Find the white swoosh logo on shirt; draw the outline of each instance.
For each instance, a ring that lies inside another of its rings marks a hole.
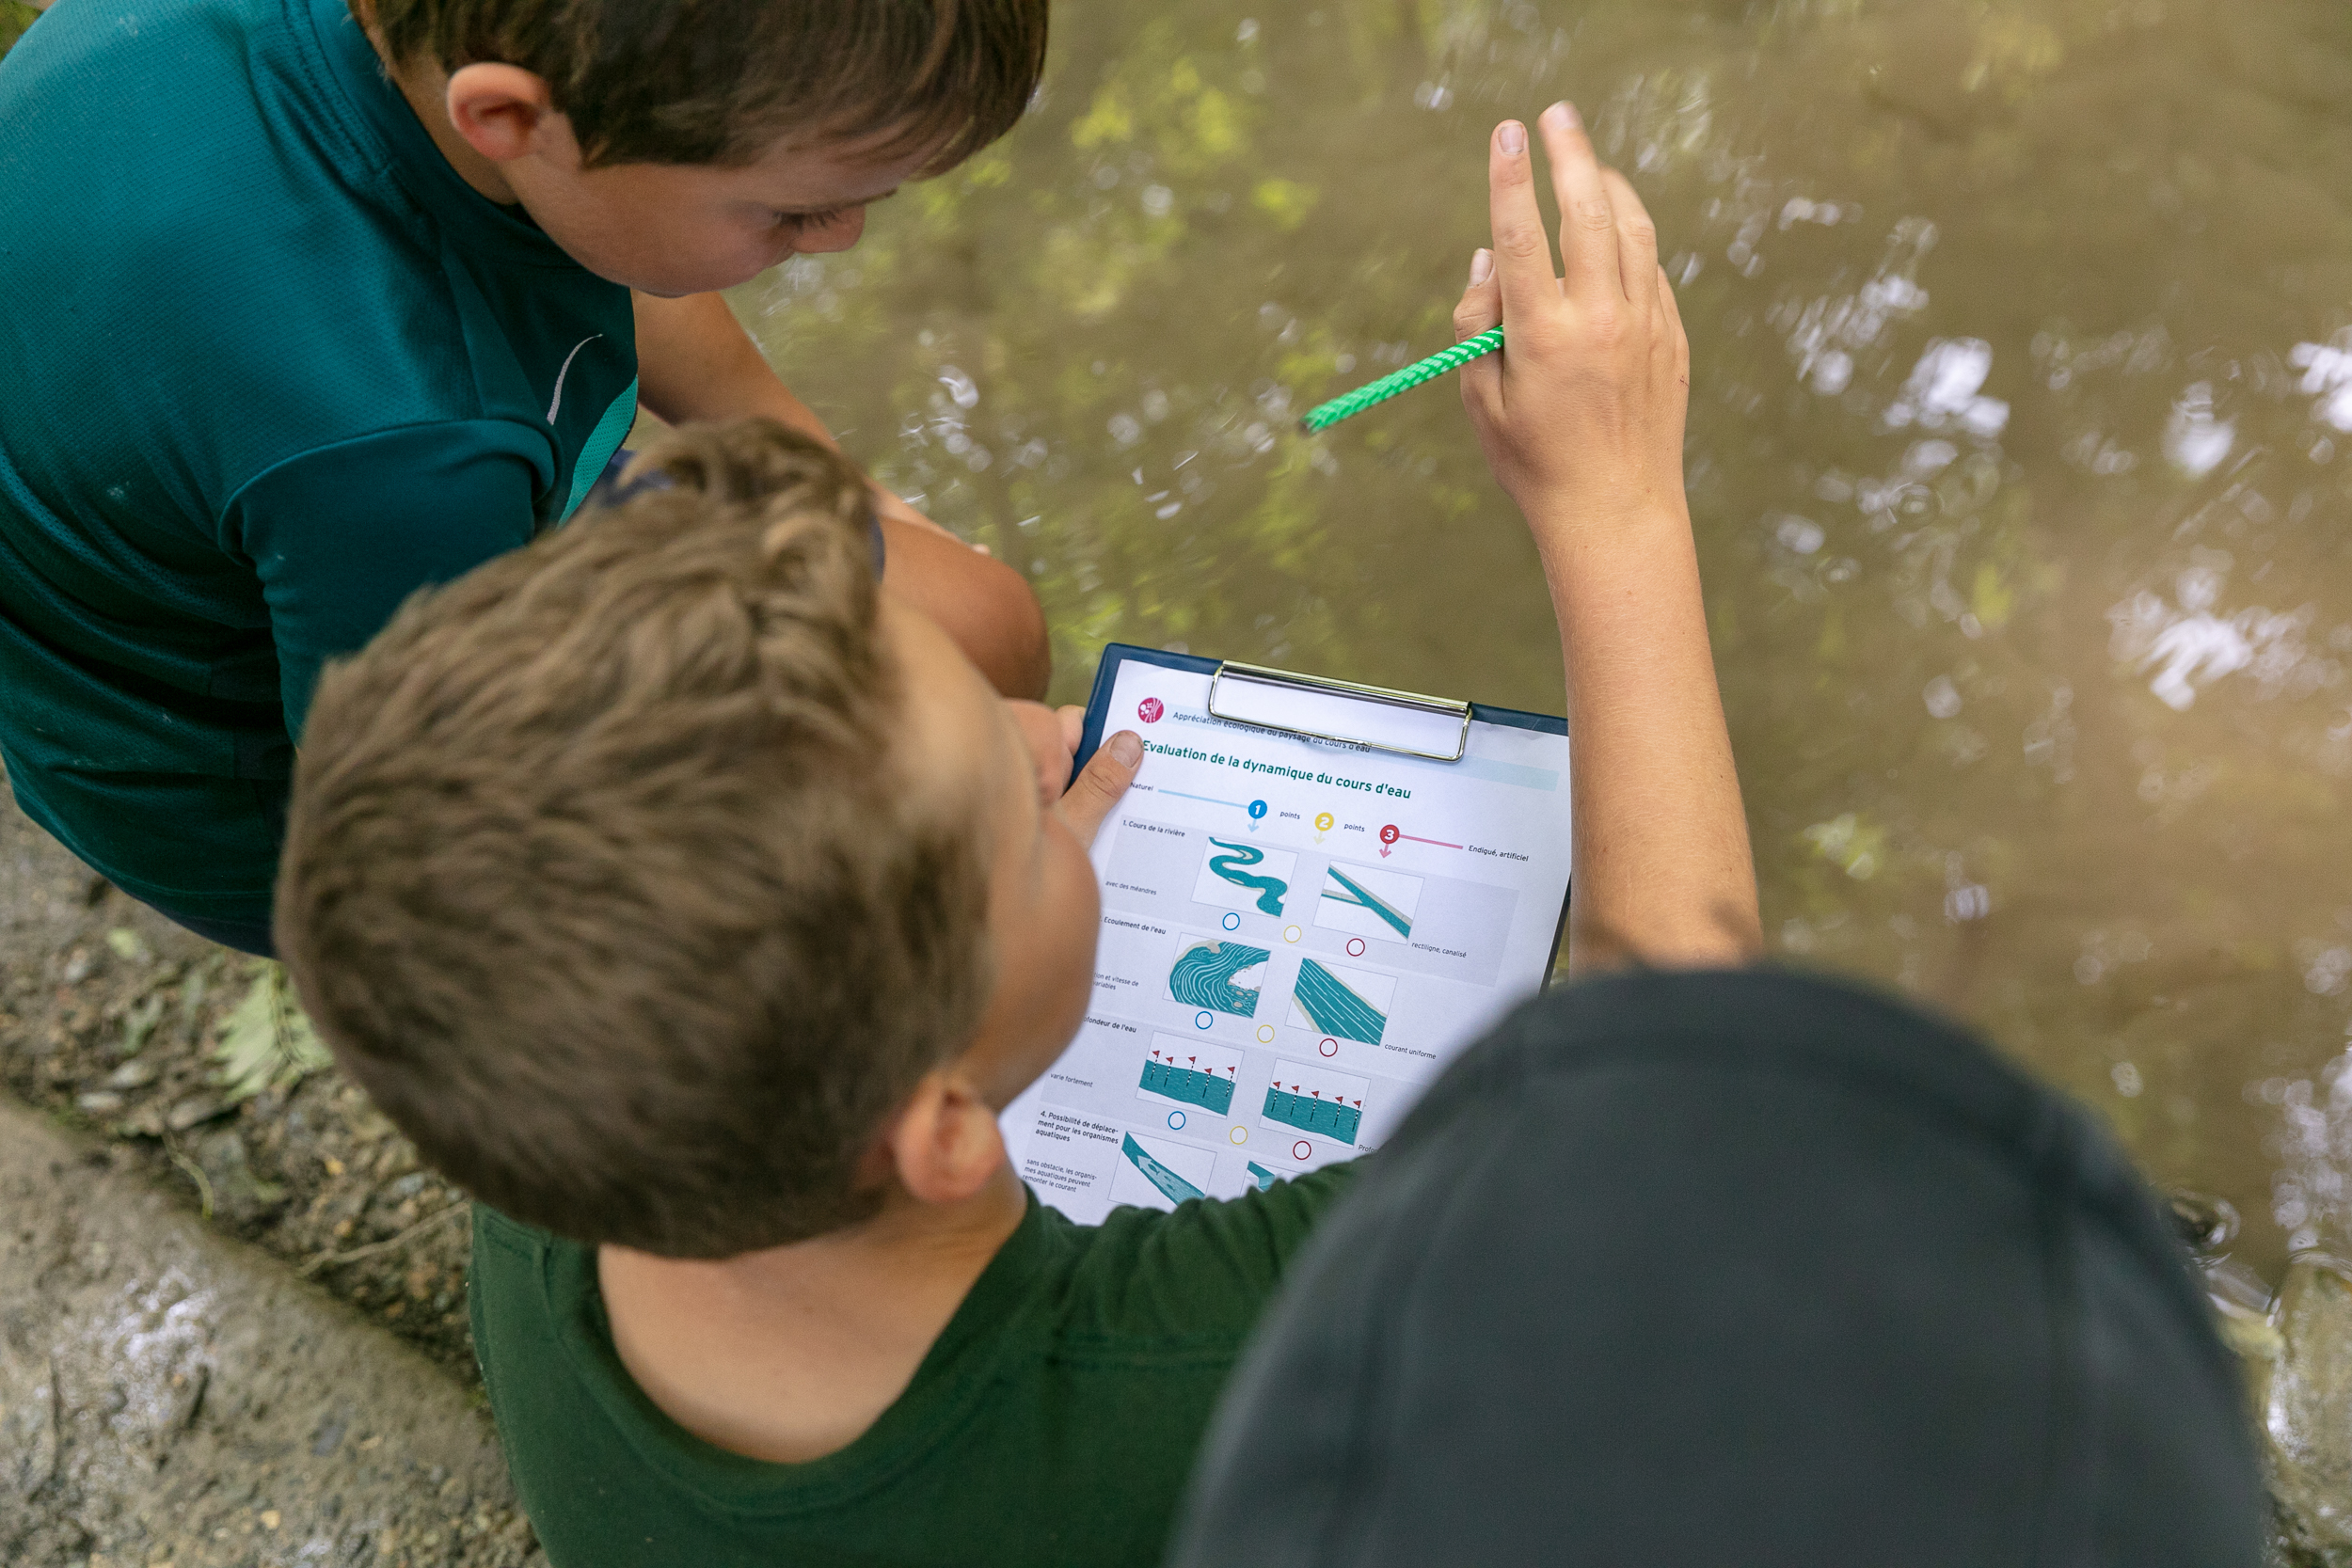
[[[564,385],[570,365],[581,349],[604,335],[594,334],[578,343],[566,356],[560,370],[554,386],[553,394],[546,418],[550,424],[554,422],[560,406]]]

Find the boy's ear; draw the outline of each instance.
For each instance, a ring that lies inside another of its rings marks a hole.
[[[995,1115],[968,1080],[949,1067],[925,1075],[881,1142],[901,1185],[919,1201],[943,1204],[958,1202],[977,1194],[1007,1158]]]
[[[450,76],[445,98],[452,125],[474,150],[495,163],[512,162],[534,150],[538,132],[556,112],[547,80],[531,71],[504,63],[482,62],[463,66]]]

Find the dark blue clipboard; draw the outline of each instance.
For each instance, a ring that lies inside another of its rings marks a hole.
[[[1114,642],[1104,645],[1087,709],[1080,742],[1073,762],[1072,781],[1099,749],[1106,728],[1109,704],[1121,666],[1132,661],[1191,673],[1215,676],[1225,661],[1194,655]],[[1568,731],[1565,718],[1471,703],[1468,704],[1470,723],[1483,723],[1567,736]],[[1572,874],[1551,947],[1550,968],[1556,968],[1574,887]]]

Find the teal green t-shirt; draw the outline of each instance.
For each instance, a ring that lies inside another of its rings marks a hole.
[[[597,1287],[595,1251],[476,1207],[470,1301],[475,1345],[515,1484],[553,1568],[1157,1568],[1200,1441],[1238,1352],[1312,1225],[1350,1182],[1354,1166],[1342,1164],[1234,1200],[1195,1199],[1169,1212],[1121,1208],[1099,1227],[1081,1227],[1037,1202],[982,1274],[901,1396],[850,1446],[809,1464],[779,1465],[741,1457],[696,1439],[651,1404],[616,1357]]]
[[[223,920],[266,920],[294,741],[322,661],[365,643],[409,594],[522,544],[570,514],[634,418],[635,341],[628,291],[580,267],[519,211],[490,202],[460,181],[386,75],[341,0],[59,0],[0,62],[0,751],[21,806],[123,889],[178,913]]]

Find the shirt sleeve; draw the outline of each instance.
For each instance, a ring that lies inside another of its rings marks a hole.
[[[1324,1214],[1353,1185],[1360,1161],[1335,1164],[1236,1198],[1200,1198],[1179,1205],[1173,1212],[1136,1209],[1117,1210],[1095,1232],[1095,1243],[1079,1275],[1070,1320],[1073,1328],[1114,1336],[1152,1336],[1170,1339],[1230,1340],[1247,1335],[1280,1283],[1288,1265]]]
[[[223,512],[222,547],[251,562],[260,578],[277,652],[287,733],[297,741],[323,662],[363,646],[415,590],[454,578],[488,559],[528,543],[537,530],[536,500],[553,485],[552,451],[543,435],[504,420],[473,420],[405,427],[319,448],[279,463],[245,484]]]

